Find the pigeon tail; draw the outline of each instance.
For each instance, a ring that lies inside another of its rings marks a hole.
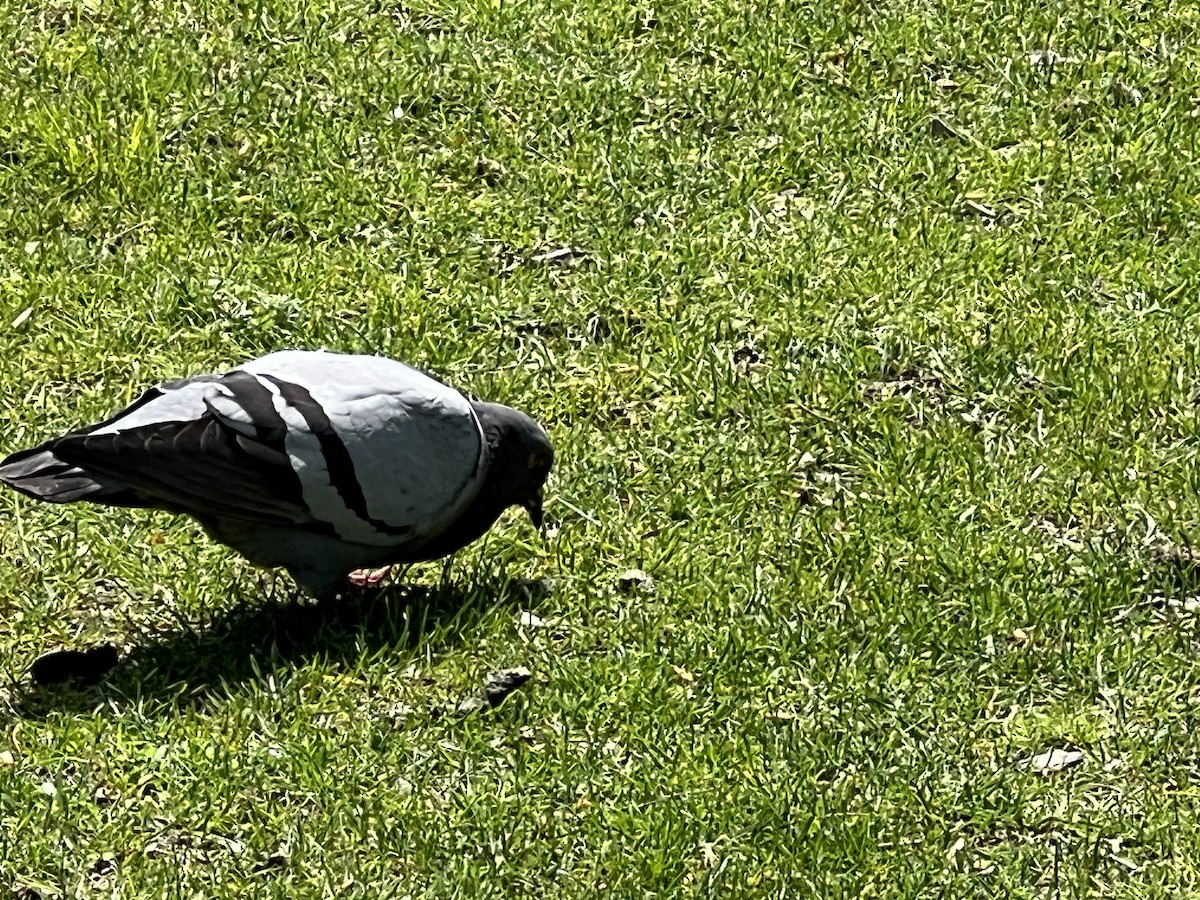
[[[129,492],[125,487],[93,476],[83,469],[56,456],[53,450],[45,445],[13,454],[0,463],[0,481],[20,492],[38,500],[54,503],[65,503],[81,500],[90,500],[108,503],[120,503],[120,498]]]

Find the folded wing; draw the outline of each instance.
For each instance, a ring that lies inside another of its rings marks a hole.
[[[234,372],[161,385],[109,420],[13,456],[0,465],[0,479],[30,495],[55,502],[85,499],[108,504],[146,506],[192,514],[202,520],[232,520],[323,532],[353,543],[381,546],[421,542],[441,531],[473,498],[483,478],[483,437],[469,402],[457,392],[403,364],[377,357],[289,351],[262,357]]]

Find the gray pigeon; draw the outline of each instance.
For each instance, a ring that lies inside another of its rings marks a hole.
[[[36,499],[59,504],[80,500],[116,506],[153,508],[194,516],[214,539],[235,549],[260,566],[285,567],[302,588],[321,598],[337,591],[351,570],[435,559],[450,554],[480,537],[509,505],[524,506],[536,526],[541,527],[543,486],[554,458],[546,433],[526,414],[499,404],[474,401],[418,370],[384,357],[286,350],[259,358],[223,375],[204,375],[159,385],[110,419],[9,456],[0,466],[0,481]]]

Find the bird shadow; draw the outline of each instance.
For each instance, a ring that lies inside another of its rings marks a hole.
[[[497,586],[443,584],[436,587],[398,585],[370,590],[353,590],[337,598],[308,604],[295,600],[237,606],[216,614],[202,630],[186,626],[182,630],[149,636],[122,655],[109,645],[47,654],[34,664],[29,682],[16,687],[13,706],[20,717],[39,720],[56,711],[85,711],[107,706],[118,709],[136,704],[143,713],[152,708],[164,713],[203,706],[229,696],[241,684],[265,679],[273,672],[314,660],[353,662],[380,650],[410,651],[418,647],[439,649],[459,643],[494,608],[530,603],[530,587],[522,582],[505,581]]]

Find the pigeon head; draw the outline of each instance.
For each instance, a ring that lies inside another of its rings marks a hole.
[[[545,432],[532,418],[517,410],[499,404],[477,402],[473,404],[488,444],[490,457],[486,488],[500,507],[519,505],[527,510],[535,527],[541,528],[543,520],[543,487],[554,460],[553,449]]]

